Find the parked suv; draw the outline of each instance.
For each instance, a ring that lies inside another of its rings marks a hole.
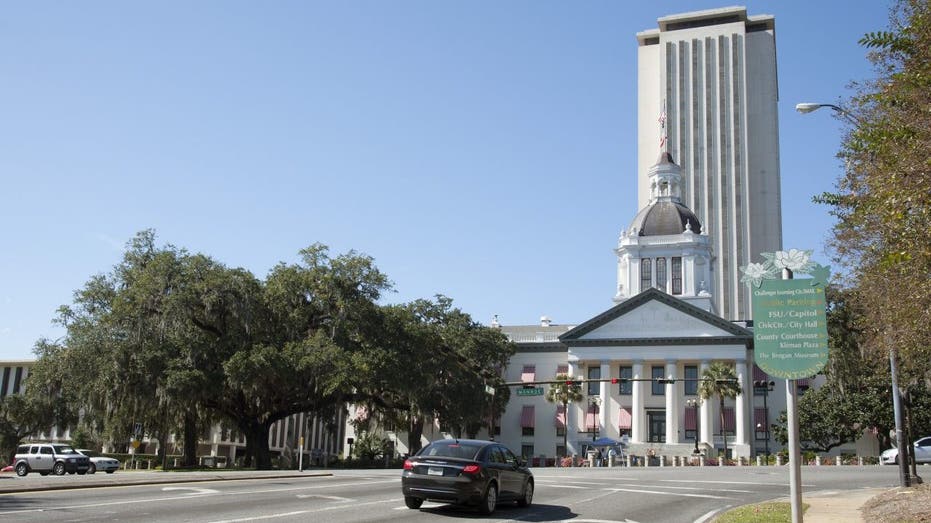
[[[30,472],[37,472],[44,476],[50,473],[60,475],[71,473],[86,474],[90,466],[89,458],[77,452],[69,444],[58,444],[48,443],[46,444],[27,444],[19,446],[14,456],[13,465],[18,476],[25,476]]]

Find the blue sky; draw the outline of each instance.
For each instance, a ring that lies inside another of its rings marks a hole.
[[[262,278],[277,261],[296,262],[298,250],[319,241],[337,254],[352,249],[371,255],[396,286],[385,302],[403,302],[440,293],[485,324],[497,313],[502,324],[535,324],[544,313],[558,323],[579,323],[610,307],[616,283],[614,248],[619,231],[636,215],[636,32],[653,28],[660,16],[735,4],[700,1],[641,2],[536,0],[447,2],[400,0],[392,1],[5,2],[0,17],[0,291],[0,359],[28,359],[38,338],[60,338],[64,330],[52,324],[55,313],[92,275],[109,271],[119,260],[124,244],[139,230],[154,228],[160,241],[204,253],[228,265],[247,268]],[[851,82],[873,75],[858,38],[888,26],[888,2],[810,1],[747,1],[748,14],[776,16],[784,246],[815,249],[815,258],[827,263],[823,245],[832,223],[826,208],[811,203],[811,196],[831,189],[841,169],[836,154],[843,126],[825,110],[802,116],[793,107],[803,101],[839,103]]]

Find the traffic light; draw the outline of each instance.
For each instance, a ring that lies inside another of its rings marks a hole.
[[[572,380],[566,380],[565,384],[568,386],[572,386],[576,383]]]
[[[757,380],[753,382],[754,388],[758,388],[772,390],[776,382],[772,381],[761,380]]]
[[[611,384],[617,384],[619,382],[618,378],[611,378]]]

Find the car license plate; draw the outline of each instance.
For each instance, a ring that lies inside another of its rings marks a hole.
[[[442,476],[443,474],[443,468],[439,467],[428,467],[428,475],[433,475]]]

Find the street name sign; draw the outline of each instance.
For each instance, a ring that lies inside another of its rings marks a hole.
[[[543,395],[544,391],[543,387],[536,387],[534,388],[521,388],[517,389],[517,396],[538,396]]]
[[[754,358],[757,365],[769,375],[787,379],[799,379],[814,375],[826,365],[828,356],[828,342],[824,285],[817,284],[811,279],[788,279],[784,280],[764,280],[759,287],[751,287],[753,312]]]

